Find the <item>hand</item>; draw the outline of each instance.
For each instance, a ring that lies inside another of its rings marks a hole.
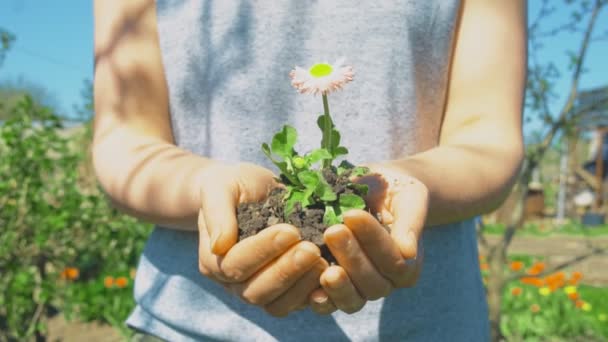
[[[236,243],[238,236],[237,220],[235,211],[238,204],[261,201],[265,199],[269,191],[276,186],[272,172],[263,168],[250,164],[240,164],[233,166],[217,164],[206,169],[200,178],[201,196],[202,203],[198,218],[199,232],[199,269],[202,274],[220,283],[230,292],[238,296],[248,303],[262,307],[269,313],[276,316],[284,316],[307,303],[309,294],[319,286],[319,277],[328,264],[320,257],[320,250],[311,242],[302,242],[298,230],[293,226],[281,224],[270,227],[253,236]]]
[[[371,212],[381,219],[382,223],[389,225],[391,229],[390,234],[375,217],[365,211],[357,210],[350,211],[344,214],[344,224],[330,227],[324,234],[324,238],[329,248],[340,264],[328,267],[320,278],[322,288],[312,293],[309,299],[311,308],[319,314],[328,314],[336,310],[352,313],[359,311],[368,300],[375,300],[389,295],[394,289],[414,286],[419,276],[423,259],[423,250],[418,248],[418,243],[426,219],[429,197],[426,186],[414,178],[386,167],[371,166],[371,175],[360,178],[355,181],[369,185],[369,191],[366,202]]]

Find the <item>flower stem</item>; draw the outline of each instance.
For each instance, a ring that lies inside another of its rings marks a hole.
[[[322,144],[322,148],[327,149],[332,154],[331,148],[332,144],[331,138],[332,134],[332,123],[330,115],[327,94],[322,94],[324,110],[325,122],[323,134],[323,140],[326,144]],[[323,167],[328,169],[331,165],[331,160],[326,158],[323,162]]]

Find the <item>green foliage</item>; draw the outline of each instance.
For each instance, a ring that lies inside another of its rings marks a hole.
[[[588,311],[578,308],[574,302],[568,298],[566,293],[562,290],[558,290],[546,296],[541,295],[538,289],[532,286],[522,286],[523,293],[515,297],[511,291],[517,286],[509,286],[504,293],[503,302],[503,319],[501,323],[503,334],[510,340],[546,340],[550,338],[570,339],[575,338],[584,338],[589,341],[599,341],[608,338],[605,327],[606,323],[601,321],[602,312],[608,312],[608,307],[597,306],[590,303],[582,287],[579,292],[581,297],[590,305]],[[608,295],[608,289],[602,289],[603,295]]]
[[[548,287],[540,288],[529,285],[523,285],[517,282],[513,282],[506,287],[502,301],[503,318],[501,322],[501,330],[508,340],[542,341],[549,340],[571,340],[602,341],[608,338],[608,303],[605,298],[608,298],[608,288],[593,287],[584,285],[559,287],[551,292]],[[580,299],[574,300],[568,297],[567,287]],[[513,291],[516,289],[521,290],[521,293]]]
[[[0,66],[1,66],[3,62],[6,55],[6,53],[14,42],[16,38],[15,35],[8,31],[2,28],[0,28]]]
[[[367,206],[364,201],[360,196],[352,194],[341,194],[337,203],[330,206],[328,204],[325,208],[324,223],[329,226],[343,222],[342,214],[347,211],[353,209],[363,209]],[[366,186],[363,195],[368,191]]]
[[[348,150],[344,146],[340,146],[340,141],[341,137],[329,115],[320,115],[317,120],[317,124],[322,132],[329,131],[330,135],[324,135],[322,139],[321,145],[325,147],[333,158],[330,160],[334,160],[340,156],[348,154]]]
[[[14,79],[4,80],[0,82],[0,105],[0,120],[6,120],[10,115],[10,109],[16,107],[19,102],[26,96],[31,97],[32,105],[38,111],[43,111],[47,107],[56,110],[58,109],[58,104],[53,92],[37,83],[20,77]]]
[[[98,186],[86,186],[87,182],[81,171],[87,167],[86,147],[90,141],[91,130],[87,129],[83,132],[69,133],[64,129],[61,119],[47,109],[36,105],[31,98],[27,97],[8,110],[9,116],[0,128],[0,225],[0,268],[2,272],[0,279],[0,339],[26,339],[36,334],[45,334],[44,320],[49,311],[64,310],[76,318],[92,319],[113,323],[121,322],[133,305],[133,299],[125,293],[114,298],[114,293],[98,291],[103,284],[103,276],[110,274],[128,274],[135,264],[151,227],[119,213],[109,205]]]
[[[262,143],[262,150],[265,154],[280,170],[280,179],[286,186],[287,192],[285,198],[285,214],[286,218],[293,212],[297,204],[306,207],[316,206],[325,209],[324,222],[328,225],[342,222],[342,213],[350,209],[365,209],[365,201],[358,195],[365,195],[367,191],[367,185],[350,183],[349,187],[358,194],[337,194],[325,178],[321,169],[314,166],[328,160],[330,167],[333,160],[347,153],[347,149],[339,145],[341,137],[330,121],[334,138],[328,148],[318,148],[300,156],[294,148],[297,141],[297,132],[295,128],[285,125],[281,131],[275,134],[270,145]],[[348,170],[355,176],[360,176],[368,172],[367,168],[356,167],[344,162],[335,171],[339,176]],[[318,122],[321,129],[325,128],[322,115]]]

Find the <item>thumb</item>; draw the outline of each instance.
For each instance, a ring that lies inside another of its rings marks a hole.
[[[422,183],[415,181],[411,183],[400,185],[401,189],[396,192],[393,197],[391,203],[392,211],[394,220],[391,231],[391,235],[397,244],[403,257],[407,259],[416,258],[418,254],[418,242],[420,238],[425,224],[428,208],[428,191]]]
[[[237,242],[238,236],[238,227],[236,215],[236,205],[238,194],[225,183],[211,180],[201,187],[201,207],[204,223],[204,227],[199,227],[199,229],[206,229],[208,233],[211,252],[217,255],[224,255]]]

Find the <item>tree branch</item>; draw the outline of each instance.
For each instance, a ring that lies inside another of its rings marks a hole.
[[[485,229],[485,225],[481,219],[482,218],[480,218],[476,220],[476,228],[478,240],[481,244],[486,250],[489,246],[487,239],[485,237],[484,233]]]
[[[578,94],[578,86],[591,36],[596,23],[597,17],[601,9],[606,3],[600,0],[596,0],[592,13],[581,43],[573,74],[568,98],[561,110],[557,120],[552,124],[550,129],[541,143],[539,144],[533,160],[524,166],[524,175],[528,170],[525,169],[537,166],[537,161],[541,159],[545,152],[551,144],[556,134],[567,122],[568,116],[571,112]]]

